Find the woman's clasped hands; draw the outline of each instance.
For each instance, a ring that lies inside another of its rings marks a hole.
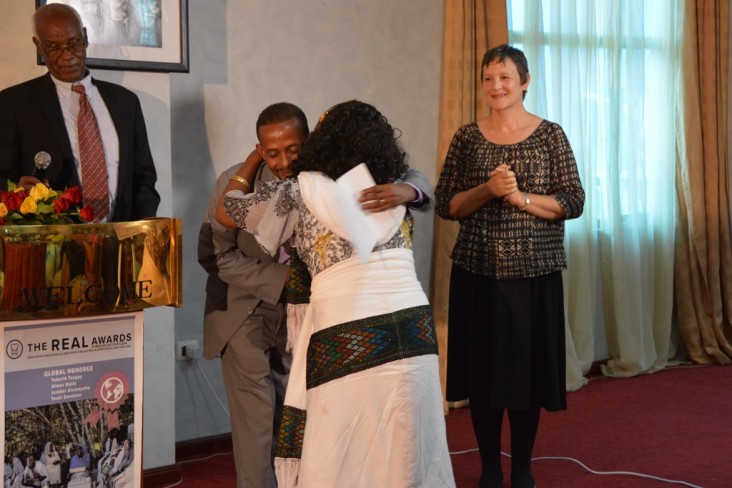
[[[490,177],[486,183],[488,191],[492,194],[493,198],[506,198],[511,203],[508,198],[511,194],[516,193],[520,195],[516,178],[516,174],[512,171],[509,165],[505,163],[502,163],[492,171],[491,170]]]

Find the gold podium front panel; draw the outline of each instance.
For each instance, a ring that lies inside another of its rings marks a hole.
[[[140,221],[102,224],[80,224],[37,226],[0,226],[0,320],[20,320],[88,315],[134,311],[155,306],[182,306],[182,231],[179,219],[169,218],[153,218]]]

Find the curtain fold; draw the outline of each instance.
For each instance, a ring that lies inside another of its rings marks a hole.
[[[663,0],[601,2],[573,0],[509,0],[509,35],[511,42],[526,51],[533,77],[525,104],[530,111],[562,124],[573,146],[587,196],[583,217],[566,223],[568,266],[565,285],[568,323],[568,389],[575,371],[587,372],[604,338],[610,357],[601,370],[608,376],[629,376],[661,370],[676,353],[672,327],[675,202],[674,186],[676,86],[680,48],[678,2]]]
[[[579,42],[577,34],[585,26],[575,14],[578,6],[575,0],[565,0],[546,5],[538,0],[509,1],[510,8],[509,37],[511,43],[524,50],[529,62],[532,79],[525,104],[529,111],[561,124],[570,137],[586,191],[585,216],[565,223],[565,248],[569,268],[563,272],[565,307],[566,383],[568,391],[576,391],[587,383],[586,375],[595,361],[595,332],[593,324],[601,322],[602,304],[600,270],[597,265],[598,250],[597,228],[589,210],[594,196],[587,184],[598,179],[595,165],[587,164],[589,156],[577,142],[576,135],[588,133],[582,122],[587,121],[586,110],[579,109],[577,96],[585,83],[594,83],[596,74],[586,64],[584,72],[577,64],[587,60],[579,50],[591,48],[589,41]],[[574,40],[562,48],[565,35],[556,36],[566,30]],[[556,65],[551,61],[547,64],[547,58],[557,60]]]
[[[675,288],[679,333],[690,358],[697,363],[731,364],[732,360],[732,247],[730,243],[730,226],[728,182],[728,141],[727,137],[729,69],[729,0],[685,0],[684,48],[682,72],[685,78],[678,97],[681,101],[678,124],[677,194],[679,211],[676,237]]]
[[[480,91],[479,69],[483,54],[491,47],[508,42],[506,0],[445,0],[444,29],[439,117],[437,176],[439,177],[449,145],[456,130],[461,126],[477,118],[484,104],[478,95]],[[450,255],[457,234],[458,226],[456,222],[451,222],[435,217],[431,296],[440,353],[440,370],[444,395],[447,354],[447,322],[450,272],[452,263]]]

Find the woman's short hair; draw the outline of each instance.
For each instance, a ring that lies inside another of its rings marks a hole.
[[[483,72],[486,67],[495,62],[503,63],[507,57],[515,64],[519,75],[520,83],[523,85],[528,79],[529,72],[527,59],[525,55],[522,51],[507,44],[502,44],[487,51],[484,55],[481,66],[480,78],[482,79]],[[525,98],[527,90],[523,90],[523,98]]]
[[[504,62],[506,58],[510,59],[516,65],[520,78],[521,84],[525,83],[529,72],[527,59],[522,51],[507,44],[502,44],[487,51],[484,55],[481,66],[481,77],[484,68],[495,62]]]

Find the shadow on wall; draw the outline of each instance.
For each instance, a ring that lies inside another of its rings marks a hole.
[[[175,310],[175,340],[197,339],[202,344],[205,273],[197,262],[197,249],[198,233],[217,174],[213,163],[205,115],[205,86],[210,85],[224,85],[228,83],[227,74],[227,1],[223,0],[189,1],[189,47],[190,73],[171,73],[170,78],[171,102],[171,141],[173,204],[173,214],[183,220],[183,243],[184,308]],[[216,405],[199,369],[178,361],[176,368],[176,441],[228,432],[230,428],[228,418],[218,414],[220,407]],[[220,396],[224,395],[218,361],[202,361],[201,366]]]

